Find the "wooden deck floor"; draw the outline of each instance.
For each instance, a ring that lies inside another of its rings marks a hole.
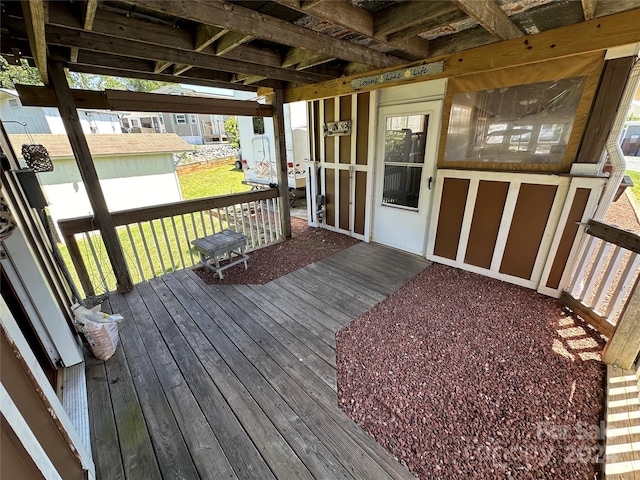
[[[376,245],[363,243],[265,285],[207,286],[190,270],[178,271],[136,286],[132,293],[109,295],[110,310],[123,314],[121,345],[109,362],[87,361],[92,446],[98,479],[280,479],[355,479],[414,478],[411,474],[337,407],[335,360],[335,333],[419,273],[427,264],[426,260]]]

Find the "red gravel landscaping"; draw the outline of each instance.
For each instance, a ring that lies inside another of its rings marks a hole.
[[[341,408],[421,479],[520,478],[586,479],[595,477],[599,450],[597,431],[603,405],[604,368],[598,357],[604,342],[596,332],[563,308],[559,302],[528,289],[442,265],[432,265],[411,282],[337,334],[338,395]]]
[[[254,251],[249,253],[248,270],[244,270],[244,265],[235,266],[223,272],[224,277],[221,281],[211,271],[201,268],[195,271],[207,284],[264,284],[319,260],[357,244],[359,241],[350,237],[324,229],[310,227],[306,221],[292,217],[292,238],[280,243]]]

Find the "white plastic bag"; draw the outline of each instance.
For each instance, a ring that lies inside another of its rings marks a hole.
[[[105,361],[109,359],[115,352],[119,341],[118,324],[123,318],[120,314],[109,315],[100,311],[100,304],[90,310],[77,304],[72,307],[76,321],[75,324],[77,331],[84,335],[91,348],[93,354],[97,359]]]

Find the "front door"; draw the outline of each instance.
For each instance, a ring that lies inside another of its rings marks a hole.
[[[373,241],[420,255],[425,255],[428,221],[434,180],[439,130],[441,119],[441,101],[430,101],[406,105],[380,107],[378,118],[378,141],[376,149],[376,180],[373,219]]]

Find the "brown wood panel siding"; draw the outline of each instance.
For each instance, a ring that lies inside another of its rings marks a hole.
[[[336,194],[335,187],[335,170],[331,168],[327,168],[329,169],[324,169],[326,182],[325,183],[325,190],[326,212],[326,224],[328,225],[335,226],[335,207]]]
[[[603,73],[597,91],[591,114],[587,123],[580,148],[575,163],[598,163],[601,154],[618,106],[630,71],[636,57],[625,57],[606,61]]]
[[[0,423],[0,451],[2,454],[2,461],[0,461],[0,478],[5,479],[25,479],[34,480],[45,479],[37,468],[17,437],[3,416]]]
[[[84,479],[83,470],[74,456],[44,403],[22,365],[14,353],[10,344],[3,332],[0,336],[0,377],[4,386],[51,461],[63,479],[78,480]],[[5,453],[3,449],[2,455],[3,459],[1,463],[5,462]],[[20,478],[10,474],[7,478]]]
[[[521,184],[519,193],[504,252],[499,272],[525,279],[530,279],[541,242],[557,189],[556,185]]]
[[[354,225],[354,232],[363,236],[365,232],[366,199],[366,192],[367,172],[357,171],[355,174],[355,202]]]
[[[339,163],[351,163],[351,145],[352,135],[344,135],[338,137],[339,145]],[[352,99],[351,95],[340,97],[340,120],[351,120],[352,112]]]
[[[561,238],[546,284],[547,288],[557,289],[564,271],[573,243],[579,227],[578,222],[580,222],[584,213],[590,193],[590,189],[584,188],[577,188]]]
[[[465,263],[485,268],[490,268],[502,216],[509,187],[509,182],[487,181],[480,181],[477,195],[465,258]]]
[[[345,230],[349,230],[350,202],[350,172],[347,170],[339,170],[339,195],[340,199],[339,212],[339,228]]]
[[[356,154],[356,163],[359,165],[365,165],[368,163],[369,129],[369,106],[370,96],[369,92],[357,94],[357,124],[356,133],[357,137]]]
[[[325,148],[325,161],[332,163],[336,161],[335,156],[335,143],[336,137],[324,137],[323,135],[324,123],[335,121],[335,102],[334,98],[329,98],[324,100],[324,120],[319,126],[319,134],[322,139],[323,137]]]
[[[469,179],[465,179],[445,178],[444,180],[434,250],[434,254],[438,256],[455,260],[461,234],[461,230],[466,202],[470,181]]]

